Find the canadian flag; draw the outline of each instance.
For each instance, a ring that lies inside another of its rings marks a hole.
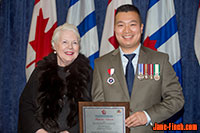
[[[195,36],[194,45],[196,56],[198,60],[200,66],[200,2],[199,0],[199,5],[197,17],[196,23],[196,27]]]
[[[117,48],[118,48],[118,43],[114,34],[114,22],[115,12],[118,7],[124,4],[132,4],[132,0],[109,0],[108,3],[106,14],[106,18],[105,19],[103,32],[101,41],[100,50],[100,56],[101,56],[108,53],[113,50]]]
[[[35,67],[37,62],[43,58],[43,57],[48,55],[49,53],[53,51],[51,47],[51,40],[53,32],[57,26],[56,4],[55,0],[35,0],[33,12],[32,17],[31,25],[30,30],[28,43],[27,48],[26,67],[26,79],[28,80],[31,74]]]

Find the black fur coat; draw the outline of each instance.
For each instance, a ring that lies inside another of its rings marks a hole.
[[[59,132],[63,130],[67,130],[78,124],[78,101],[90,101],[91,99],[90,92],[91,88],[92,70],[89,64],[89,60],[83,55],[80,53],[73,63],[68,66],[62,68],[57,65],[57,58],[55,54],[51,53],[37,64],[36,70],[34,70],[38,72],[33,72],[36,76],[38,81],[31,85],[26,85],[33,87],[27,87],[32,90],[34,85],[38,90],[35,97],[35,111],[34,115],[39,125],[43,128],[50,132],[54,133]],[[20,101],[23,103],[26,100],[21,100],[26,97],[23,91]],[[22,111],[21,113],[22,117],[23,117]],[[25,117],[21,119],[26,119]],[[27,91],[26,87],[25,88]]]

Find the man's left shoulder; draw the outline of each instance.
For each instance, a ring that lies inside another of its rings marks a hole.
[[[159,57],[167,57],[168,55],[169,54],[165,53],[153,50],[147,47],[143,46],[142,49],[147,55]]]

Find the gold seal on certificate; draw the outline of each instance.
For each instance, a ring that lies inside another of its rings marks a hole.
[[[129,129],[125,127],[125,119],[128,117],[129,113],[129,103],[127,102],[79,102],[79,115],[80,129],[80,133],[102,133],[106,132],[113,133],[129,133],[130,131]]]

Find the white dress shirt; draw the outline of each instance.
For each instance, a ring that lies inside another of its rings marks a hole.
[[[139,58],[139,53],[141,45],[140,43],[136,50],[129,54],[136,54],[132,61],[132,62],[134,69],[134,74],[136,74],[138,60]],[[123,55],[125,54],[127,54],[123,52],[121,48],[122,47],[119,47],[121,59],[124,73],[125,76],[126,72],[126,66],[128,63],[128,59]],[[150,121],[151,123],[151,118],[150,117],[146,111],[143,111],[145,114],[147,118],[147,121],[146,126],[149,125]]]
[[[132,53],[136,54],[132,61],[132,62],[134,69],[134,74],[136,74],[137,63],[138,61],[139,56],[139,52],[141,45],[141,43],[136,50],[129,54],[134,54]],[[127,54],[123,52],[121,48],[122,47],[119,47],[121,59],[124,72],[125,75],[126,73],[126,66],[128,63],[128,59],[123,55],[125,54]]]

